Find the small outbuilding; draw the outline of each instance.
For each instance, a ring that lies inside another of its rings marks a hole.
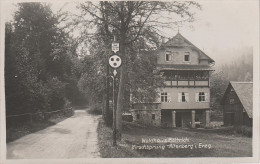
[[[253,83],[251,82],[230,82],[227,88],[221,101],[221,105],[223,105],[224,126],[237,126],[241,125],[252,126],[253,112]]]

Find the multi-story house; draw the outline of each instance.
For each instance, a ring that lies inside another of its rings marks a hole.
[[[158,102],[133,104],[133,108],[131,111],[134,122],[135,122],[152,126],[163,127],[183,127],[181,128],[189,127],[193,128],[197,126],[204,127],[208,126],[210,121],[210,75],[213,70],[211,67],[214,65],[214,61],[202,51],[190,42],[179,33],[173,38],[162,44],[161,48],[157,51],[157,68],[162,72],[165,77],[165,86],[159,89],[160,99]]]

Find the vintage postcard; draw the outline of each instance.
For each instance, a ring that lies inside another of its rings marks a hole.
[[[2,0],[1,4],[1,26],[0,89],[1,95],[0,106],[0,160],[0,164],[19,163],[116,163],[259,163],[259,17],[259,0],[195,1],[65,1],[14,1]]]

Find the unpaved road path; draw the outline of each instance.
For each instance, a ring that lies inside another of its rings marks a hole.
[[[24,158],[29,159],[40,158],[44,159],[49,158],[93,158],[100,157],[98,148],[97,133],[98,120],[100,119],[100,116],[90,115],[84,110],[76,110],[75,115],[53,126],[49,127],[45,129],[29,135],[23,137],[13,142],[7,144],[7,159],[17,159]]]

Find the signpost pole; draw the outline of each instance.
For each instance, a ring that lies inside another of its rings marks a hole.
[[[116,146],[117,143],[116,139],[117,135],[116,122],[116,115],[115,98],[115,84],[116,84],[115,80],[117,72],[116,69],[120,67],[122,62],[120,57],[117,55],[116,54],[119,50],[119,43],[117,42],[115,42],[115,38],[114,37],[114,42],[112,44],[112,51],[114,52],[114,56],[113,54],[109,59],[109,65],[114,69],[112,79],[113,77],[113,146]]]
[[[116,146],[116,115],[115,100],[115,76],[112,76],[113,80],[113,146]]]

